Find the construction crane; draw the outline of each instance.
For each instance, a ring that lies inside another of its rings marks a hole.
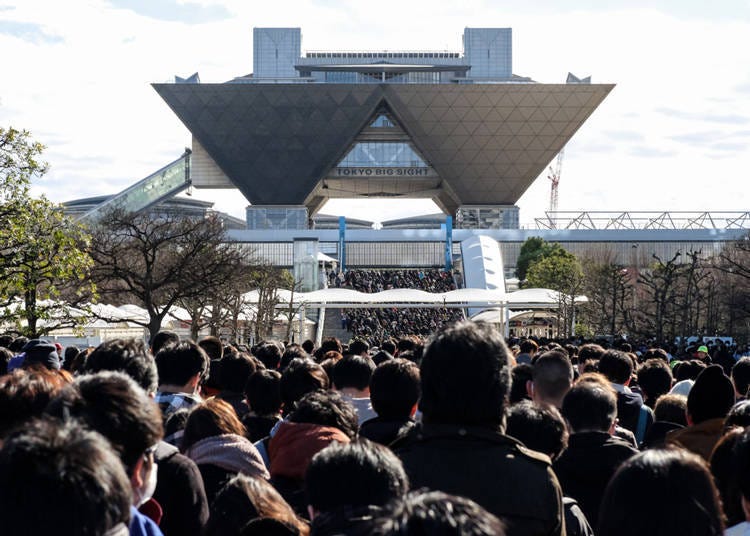
[[[564,148],[559,152],[554,165],[549,165],[549,173],[548,178],[551,182],[550,197],[549,212],[552,213],[556,212],[558,208],[558,194],[561,175],[562,164],[564,155]]]

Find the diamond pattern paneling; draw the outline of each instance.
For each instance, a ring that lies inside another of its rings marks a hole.
[[[318,183],[342,157],[383,101],[442,179],[445,192],[436,201],[444,208],[475,204],[513,205],[612,89],[613,85],[486,84],[456,85],[252,84],[154,84],[155,88],[224,172],[253,204],[302,204]]]

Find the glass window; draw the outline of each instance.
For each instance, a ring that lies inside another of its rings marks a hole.
[[[337,167],[429,167],[424,161],[408,143],[402,142],[357,142]]]

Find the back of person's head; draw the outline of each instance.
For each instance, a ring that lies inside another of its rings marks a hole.
[[[19,336],[14,339],[7,348],[16,354],[22,352],[24,347],[29,341],[28,337],[23,336]]]
[[[698,375],[708,366],[706,364],[698,360],[691,360],[689,361],[684,361],[678,364],[673,370],[676,383],[677,382],[688,379],[693,380],[697,379]]]
[[[395,343],[392,339],[387,339],[382,342],[380,347],[382,351],[386,352],[392,356],[394,356],[397,350],[397,347]]]
[[[46,409],[48,413],[59,418],[74,418],[107,438],[119,454],[128,474],[132,474],[137,462],[147,450],[156,445],[163,435],[162,419],[158,406],[135,381],[123,373],[106,371],[95,374],[78,377],[74,383],[64,388]]]
[[[504,524],[496,517],[470,499],[441,492],[423,489],[407,494],[403,500],[390,502],[374,521],[371,534],[378,536],[502,536],[506,534]]]
[[[329,426],[337,428],[352,440],[356,438],[358,431],[358,416],[355,407],[339,393],[334,391],[317,390],[307,394],[298,401],[294,410],[288,417],[289,422],[316,424],[322,426]]]
[[[672,386],[673,379],[671,369],[666,361],[659,359],[649,359],[640,366],[637,373],[638,383],[643,393],[647,403],[652,406],[659,397],[669,392]]]
[[[278,345],[268,342],[257,347],[254,351],[255,357],[259,359],[267,369],[275,370],[279,368],[281,359],[283,353]]]
[[[388,352],[384,350],[379,350],[376,354],[372,356],[372,360],[376,367],[385,361],[393,359],[393,355]]]
[[[562,352],[555,350],[551,350],[540,354],[533,364],[532,377],[535,396],[541,400],[550,403],[559,403],[570,388],[572,384],[574,373],[572,365],[568,357]]]
[[[33,339],[26,344],[23,349],[25,356],[21,368],[44,367],[53,370],[61,370],[61,359],[54,344],[42,339]]]
[[[359,390],[364,390],[368,388],[372,374],[375,369],[375,365],[369,357],[364,357],[356,353],[354,354],[345,356],[334,365],[332,381],[336,389],[353,388]]]
[[[389,448],[363,439],[347,444],[333,443],[316,454],[307,469],[305,480],[305,485],[308,504],[317,512],[328,512],[346,507],[382,506],[392,500],[400,498],[408,491],[408,480],[401,462]]]
[[[349,352],[354,355],[360,355],[365,354],[369,351],[370,345],[365,341],[361,339],[354,339],[349,345]]]
[[[659,359],[665,362],[665,363],[669,363],[669,357],[667,353],[664,349],[660,348],[649,348],[641,357],[641,361],[645,362],[646,361],[652,359]]]
[[[273,486],[264,479],[250,477],[239,473],[227,483],[219,492],[211,505],[209,519],[204,529],[203,536],[240,536],[244,527],[254,519],[265,518],[272,518],[292,525],[298,528],[301,534],[307,534],[308,530],[304,523],[297,517],[292,509]]]
[[[301,347],[307,354],[312,355],[313,352],[315,348],[315,345],[313,341],[309,339],[306,339],[306,340],[302,342]]]
[[[523,400],[529,400],[527,385],[532,380],[533,374],[533,366],[528,363],[522,363],[513,367],[511,371],[511,387],[509,397],[509,403],[514,404]]]
[[[695,425],[714,418],[724,418],[735,403],[735,391],[730,379],[725,375],[720,365],[711,365],[700,373],[689,393],[687,401],[688,415]]]
[[[223,400],[216,398],[211,398],[195,406],[190,410],[184,430],[181,447],[185,451],[199,441],[211,437],[228,434],[244,436],[246,431],[232,406]]]
[[[183,386],[197,375],[204,379],[208,377],[210,361],[203,349],[191,341],[185,341],[180,343],[167,346],[156,354],[155,361],[157,366],[160,385],[168,385]]]
[[[539,348],[537,342],[531,339],[527,339],[520,342],[519,348],[521,353],[532,354],[536,353]]]
[[[283,404],[283,410],[286,415],[294,409],[295,403],[308,393],[320,389],[328,389],[330,386],[330,381],[328,376],[322,366],[309,359],[297,359],[292,361],[283,373],[281,377],[280,392]]]
[[[588,431],[600,431],[605,432],[610,429],[617,416],[617,400],[615,391],[607,384],[600,380],[601,376],[584,374],[573,386],[564,398],[562,406],[562,414],[567,421],[573,433]]]
[[[578,355],[579,364],[583,364],[587,361],[598,361],[605,352],[604,348],[598,344],[592,343],[588,343],[583,345],[579,348]]]
[[[132,339],[114,339],[100,344],[88,357],[83,366],[84,373],[93,374],[102,371],[116,371],[123,372],[134,380],[149,394],[155,393],[158,387],[158,377],[157,368],[153,357],[149,354],[148,349],[142,340]]]
[[[247,354],[236,352],[228,353],[224,355],[219,364],[219,383],[221,390],[233,393],[242,393],[249,378],[256,370],[255,363]]]
[[[265,369],[254,372],[248,379],[244,388],[244,392],[246,400],[251,410],[255,415],[262,416],[275,416],[280,412],[282,405],[281,391],[280,387],[281,383],[281,375],[278,371]]]
[[[739,487],[739,491],[744,499],[746,503],[750,503],[750,429],[746,428],[737,440],[733,450],[733,470],[735,477],[735,481]]]
[[[398,340],[397,344],[397,349],[399,354],[403,352],[410,351],[414,351],[418,344],[417,340],[413,337],[407,336]]]
[[[178,334],[171,331],[164,330],[159,332],[151,339],[150,343],[152,354],[155,355],[160,351],[165,348],[172,345],[176,345],[180,343],[180,338]]]
[[[736,447],[744,433],[744,428],[729,428],[718,441],[712,450],[709,461],[709,467],[720,496],[727,526],[732,526],[746,520],[743,510],[739,483],[740,477],[738,469],[744,465],[747,471],[747,463],[735,458]]]
[[[742,400],[734,405],[728,413],[724,422],[724,427],[725,431],[733,427],[745,428],[750,426],[750,400]]]
[[[601,505],[597,534],[612,536],[638,535],[647,536],[719,536],[723,534],[722,515],[719,497],[711,476],[704,462],[697,455],[681,449],[666,450],[653,449],[640,453],[623,463],[608,484]]]
[[[311,357],[308,353],[303,350],[300,346],[295,344],[288,346],[282,355],[279,368],[282,373],[288,366],[291,361],[295,359],[310,359]]]
[[[62,367],[65,370],[71,371],[74,363],[77,357],[82,351],[77,347],[72,345],[66,347],[63,355],[64,357]]]
[[[128,535],[131,500],[131,485],[120,461],[105,438],[97,433],[87,430],[75,421],[63,422],[49,419],[35,421],[7,438],[0,452],[0,516],[3,534],[45,534],[61,536],[98,536],[106,534]]]
[[[320,349],[323,354],[330,351],[335,351],[341,354],[343,349],[341,342],[336,337],[332,337],[323,340],[320,345]]]
[[[212,336],[207,336],[200,339],[198,345],[204,350],[211,360],[221,360],[224,355],[224,345],[218,337]]]
[[[420,376],[419,369],[413,362],[402,359],[391,359],[378,366],[373,373],[370,382],[370,398],[373,409],[382,419],[397,419],[406,418],[412,415],[420,396]]]
[[[510,407],[506,425],[506,433],[522,442],[528,448],[546,454],[554,461],[567,446],[568,434],[564,419],[556,407],[546,404],[537,404],[530,401],[522,401]]]
[[[750,356],[746,356],[739,359],[734,365],[731,372],[731,378],[735,387],[738,396],[744,397],[748,395],[748,387],[750,387]]]
[[[60,390],[73,380],[67,372],[55,371],[44,368],[38,368],[27,370],[16,370],[7,375],[0,376],[0,439],[16,427],[21,427],[33,418],[41,416],[50,400],[55,397]]]
[[[655,421],[671,422],[685,426],[687,425],[686,417],[687,405],[687,397],[676,394],[665,394],[658,398],[654,407],[654,417]]]
[[[421,395],[420,406],[424,422],[457,424],[498,426],[502,423],[510,385],[510,354],[500,333],[486,323],[459,322],[436,333],[425,349],[421,364]]]
[[[15,338],[14,336],[8,333],[5,333],[0,335],[0,347],[5,347],[3,348],[9,349]]]
[[[629,356],[624,352],[619,350],[607,350],[601,357],[598,364],[599,372],[605,376],[611,382],[619,384],[625,384],[630,380],[633,370],[633,362]]]

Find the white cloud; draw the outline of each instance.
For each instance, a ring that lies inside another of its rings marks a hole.
[[[669,12],[643,8],[604,9],[589,2],[578,3],[590,9],[562,10],[557,3],[534,4],[534,8],[510,9],[518,3],[470,0],[460,3],[416,1],[300,1],[248,2],[243,0],[178,2],[230,13],[232,17],[201,24],[162,20],[115,7],[103,0],[26,0],[0,12],[1,19],[60,39],[28,39],[0,30],[0,47],[3,51],[4,76],[0,78],[0,123],[26,127],[49,146],[50,174],[37,187],[56,201],[120,190],[177,157],[190,142],[189,133],[148,84],[199,71],[203,82],[220,82],[252,71],[252,26],[301,26],[304,49],[460,49],[463,26],[514,27],[514,71],[542,82],[563,82],[568,70],[579,76],[592,75],[594,82],[615,82],[617,87],[574,137],[566,151],[560,190],[560,209],[619,210],[629,209],[710,210],[747,208],[746,178],[750,156],[741,133],[750,118],[749,82],[743,66],[750,64],[750,22],[732,18],[732,3],[705,5],[705,18],[692,6],[686,16],[678,5]],[[401,216],[412,211],[434,212],[430,203],[335,202],[325,208],[378,220]],[[549,187],[545,172],[520,200],[523,223],[541,215],[548,205]],[[217,201],[217,207],[242,216],[245,203],[237,194],[195,191],[196,196]],[[374,205],[386,207],[367,213]]]

